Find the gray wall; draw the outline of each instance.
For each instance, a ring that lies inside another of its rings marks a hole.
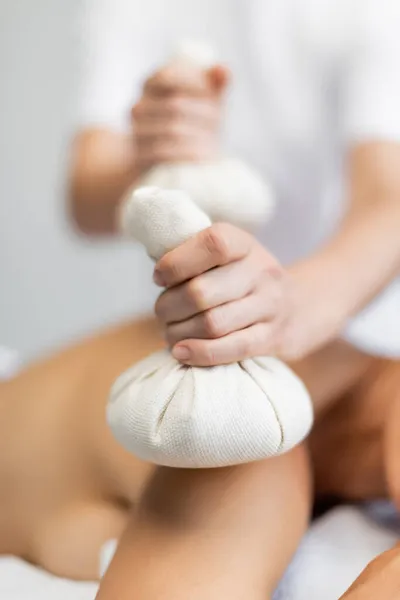
[[[0,344],[12,346],[29,358],[78,337],[84,333],[148,308],[156,293],[150,282],[151,265],[140,250],[114,243],[96,243],[78,238],[68,225],[65,213],[65,188],[68,146],[73,129],[78,92],[79,51],[76,23],[79,0],[0,0],[0,323]]]

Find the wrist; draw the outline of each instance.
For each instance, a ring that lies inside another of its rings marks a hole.
[[[294,265],[287,271],[287,290],[288,304],[287,317],[281,331],[278,355],[286,361],[300,360],[333,340],[338,336],[348,320],[349,315],[346,309],[346,303],[341,288],[337,285],[334,271],[336,267],[325,256],[317,255],[309,259]]]

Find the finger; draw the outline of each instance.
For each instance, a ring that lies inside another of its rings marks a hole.
[[[273,323],[258,323],[246,329],[238,331],[217,339],[209,340],[192,339],[180,342],[173,347],[172,352],[173,356],[182,363],[192,366],[206,367],[234,363],[245,359],[267,354],[273,353],[275,328]]]
[[[155,140],[168,138],[173,139],[181,139],[197,137],[199,136],[199,126],[189,121],[183,120],[178,120],[146,119],[137,122],[135,126],[135,135],[137,140]]]
[[[171,347],[181,341],[189,339],[217,339],[240,330],[245,329],[259,322],[265,322],[272,319],[275,315],[273,308],[267,304],[264,297],[260,297],[260,294],[252,294],[242,299],[225,304],[198,314],[191,318],[185,321],[177,323],[173,323],[167,327],[166,336],[167,342]]]
[[[202,275],[176,287],[169,289],[160,296],[155,307],[157,316],[164,325],[185,320],[199,313],[244,297],[251,293],[257,285],[258,271],[247,258],[242,261],[237,261],[213,270],[208,271]]]
[[[136,163],[142,168],[162,163],[187,162],[197,162],[210,160],[210,157],[216,156],[216,148],[209,139],[191,138],[184,141],[179,141],[175,139],[166,138],[162,140],[156,140],[152,143],[149,141],[144,144],[141,142],[137,144],[137,152]]]
[[[254,256],[250,255],[242,260],[211,270],[183,284],[169,289],[160,296],[156,304],[155,309],[158,318],[164,324],[170,324],[186,320],[200,313],[228,303],[239,300],[248,296],[258,287],[260,278],[260,267],[257,263]],[[266,281],[264,286],[270,288],[267,292],[271,300],[278,295],[274,288],[281,285],[272,278],[268,278],[268,287]],[[268,300],[262,301],[267,306]]]
[[[223,223],[217,223],[197,234],[174,250],[168,253],[157,262],[154,272],[154,281],[159,285],[165,287],[171,287],[192,279],[217,266],[221,266],[243,258],[248,255],[255,243],[255,239],[251,235],[236,227]]]
[[[194,154],[201,152],[207,147],[209,151],[214,151],[216,147],[216,137],[214,133],[202,128],[196,127],[192,125],[183,123],[170,123],[165,125],[165,128],[161,128],[153,123],[147,123],[139,126],[136,132],[136,146],[142,151],[156,152],[160,146],[161,149],[165,147],[169,148],[174,147],[178,149],[182,148],[189,151]]]
[[[212,89],[205,71],[195,68],[187,68],[180,66],[175,66],[171,65],[162,69],[146,80],[144,87],[144,93],[150,95],[156,96],[174,94],[178,93],[189,95],[195,97],[206,97],[212,95]]]
[[[207,75],[213,89],[218,96],[224,93],[229,83],[230,77],[231,79],[231,74],[228,68],[222,65],[216,65],[207,71]]]
[[[143,98],[132,108],[132,115],[136,123],[146,119],[156,120],[160,120],[161,124],[168,120],[179,120],[192,121],[196,123],[209,124],[215,125],[220,120],[220,105],[213,101],[206,99],[197,99],[180,96],[174,96],[161,99]]]

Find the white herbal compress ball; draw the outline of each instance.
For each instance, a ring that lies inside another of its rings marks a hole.
[[[141,186],[155,186],[165,189],[178,189],[187,192],[195,203],[209,216],[213,222],[228,222],[240,227],[251,230],[270,218],[274,206],[271,192],[257,173],[241,160],[232,158],[221,158],[208,163],[175,163],[159,165],[150,170],[140,181]]]
[[[156,186],[165,189],[179,189],[187,192],[194,202],[208,214],[213,222],[224,221],[248,229],[252,229],[269,219],[273,211],[274,205],[274,198],[270,188],[257,172],[240,159],[228,157],[218,157],[212,160],[199,162],[165,163],[156,166],[149,170],[138,182],[137,187],[150,186]],[[180,44],[172,57],[171,63],[194,67],[200,69],[207,69],[216,64],[216,58],[212,48],[206,44],[191,41],[187,41]]]
[[[289,450],[303,440],[311,428],[313,415],[310,398],[303,384],[292,371],[278,360],[265,356],[225,366],[202,368],[185,366],[176,361],[167,350],[150,356],[122,374],[113,386],[107,410],[108,423],[116,439],[129,451],[144,460],[160,465],[184,468],[204,468],[228,466],[267,458]],[[156,259],[210,225],[210,220],[184,192],[145,188],[136,192],[126,200],[121,213],[121,222],[123,231],[145,245],[150,256]]]

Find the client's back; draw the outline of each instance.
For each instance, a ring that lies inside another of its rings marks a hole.
[[[120,372],[164,344],[153,320],[144,320],[134,324],[116,328],[32,366],[10,381],[0,382],[0,552],[19,555],[57,574],[74,578],[93,579],[99,576],[98,565],[100,547],[108,540],[119,536],[124,528],[130,507],[134,504],[151,469],[122,450],[113,439],[106,425],[105,407],[111,385]]]

